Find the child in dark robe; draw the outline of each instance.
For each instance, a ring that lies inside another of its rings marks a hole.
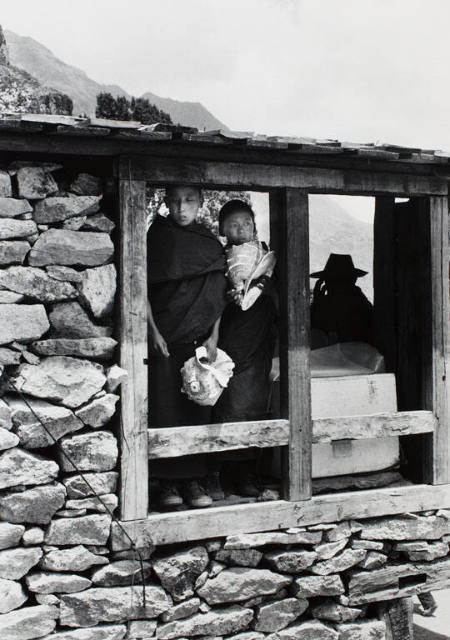
[[[211,423],[211,408],[197,405],[181,392],[182,383],[180,371],[185,361],[193,356],[197,347],[204,344],[210,358],[214,361],[217,345],[220,317],[225,306],[226,280],[224,274],[225,264],[222,246],[215,236],[204,226],[196,221],[202,202],[202,195],[199,189],[186,186],[172,186],[166,190],[166,204],[169,210],[168,217],[158,215],[149,230],[147,239],[148,261],[148,313],[150,354],[149,359],[149,393],[150,423],[153,428]],[[197,455],[174,460],[152,461],[151,473],[161,479],[160,507],[178,507],[183,501],[178,489],[176,479],[191,479],[183,484],[184,496],[189,506],[208,507],[212,501],[197,479],[206,476],[205,456]]]
[[[218,346],[226,352],[235,363],[234,374],[213,409],[213,422],[248,421],[264,419],[268,417],[268,403],[270,391],[270,374],[276,334],[276,310],[271,289],[270,277],[263,276],[258,280],[253,281],[252,286],[262,287],[262,293],[245,312],[240,306],[242,295],[239,291],[230,291],[231,299],[223,314],[220,325]],[[228,246],[244,244],[256,239],[255,217],[252,208],[244,201],[235,199],[228,202],[223,206],[219,214],[219,233],[227,238]],[[256,456],[253,450],[231,452],[226,455],[228,466],[236,482],[236,489],[239,494],[256,497],[259,493],[255,478]]]

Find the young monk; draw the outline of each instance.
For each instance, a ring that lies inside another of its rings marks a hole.
[[[211,408],[198,405],[191,401],[181,391],[182,384],[180,371],[185,361],[193,356],[197,347],[203,344],[207,349],[211,360],[215,360],[220,318],[225,305],[226,280],[224,274],[225,264],[222,246],[215,236],[205,227],[197,222],[197,216],[203,201],[201,191],[194,187],[178,185],[167,188],[165,202],[169,210],[168,217],[158,215],[149,230],[147,239],[148,261],[148,315],[150,352],[149,363],[149,387],[150,423],[153,428],[211,423]],[[212,501],[197,480],[206,475],[205,457],[198,455],[175,460],[163,460],[158,464],[152,463],[152,473],[161,479],[160,506],[173,507],[182,504],[183,500],[178,490],[176,479],[190,479],[184,484],[184,496],[189,506],[208,507]]]

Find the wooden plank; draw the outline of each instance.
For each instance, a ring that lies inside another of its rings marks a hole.
[[[432,355],[431,371],[426,382],[427,407],[433,410],[437,418],[437,424],[433,439],[433,483],[438,484],[445,484],[450,482],[450,410],[449,406],[450,388],[450,360],[449,317],[450,313],[449,294],[449,255],[448,198],[431,197],[430,201],[431,271],[431,307]]]
[[[190,183],[205,187],[212,186],[216,188],[243,188],[266,189],[283,187],[305,189],[315,193],[369,194],[373,195],[394,194],[399,196],[427,194],[446,195],[448,191],[447,181],[443,178],[399,175],[392,173],[376,173],[357,171],[345,171],[338,169],[301,168],[290,166],[275,166],[268,164],[259,164],[255,165],[235,162],[214,162],[194,161],[189,159],[165,158],[155,159],[145,158],[136,167],[133,179],[145,179],[156,185],[163,185],[169,183]]]
[[[155,545],[167,544],[220,537],[240,533],[261,532],[314,524],[398,514],[450,507],[450,485],[409,485],[402,487],[389,487],[365,491],[317,496],[308,501],[295,502],[279,501],[258,503],[152,515],[145,519],[121,523],[138,548],[147,546],[150,540]],[[130,549],[130,543],[113,522],[112,550]]]
[[[147,357],[147,282],[146,235],[145,182],[122,179],[120,183],[120,218],[121,238],[120,261],[120,365],[128,371],[128,379],[121,387],[121,520],[132,520],[145,517],[148,512],[148,455],[147,450],[148,400],[147,367],[144,363]],[[129,162],[125,161],[120,162],[126,167]]]
[[[148,459],[171,458],[189,454],[220,452],[251,447],[262,448],[288,445],[290,428],[288,420],[281,419],[254,422],[234,422],[184,427],[158,428],[148,429]],[[312,436],[312,444],[329,443],[334,441],[393,437],[403,435],[434,432],[437,420],[431,411],[416,411],[414,412],[404,412],[332,418],[313,419]]]

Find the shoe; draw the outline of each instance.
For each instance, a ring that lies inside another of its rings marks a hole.
[[[197,480],[190,480],[187,484],[184,490],[184,496],[187,504],[192,507],[199,508],[209,507],[213,501],[211,497],[206,493]]]
[[[205,489],[207,494],[211,497],[213,501],[217,501],[225,499],[225,494],[222,487],[219,472],[214,472],[207,476],[205,483]]]
[[[171,482],[160,482],[160,490],[158,502],[160,507],[166,508],[170,508],[179,506],[183,504],[183,500],[175,484]]]
[[[254,475],[250,473],[244,473],[239,479],[237,485],[237,493],[242,496],[251,497],[259,497],[260,493],[259,489],[257,485],[256,480]]]

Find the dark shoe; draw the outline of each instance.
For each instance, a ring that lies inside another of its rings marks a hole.
[[[207,476],[205,484],[205,489],[207,494],[211,497],[213,501],[217,501],[225,499],[225,494],[222,487],[219,472],[215,472]]]
[[[197,508],[203,508],[208,507],[213,503],[212,499],[205,491],[202,487],[197,480],[190,480],[187,484],[184,490],[184,495],[187,505]]]
[[[160,482],[160,489],[159,498],[158,502],[160,507],[165,508],[170,508],[179,506],[183,504],[183,500],[175,484],[171,482]]]
[[[257,485],[255,476],[250,473],[244,473],[239,479],[237,483],[237,491],[238,495],[249,497],[259,497],[260,491]]]

